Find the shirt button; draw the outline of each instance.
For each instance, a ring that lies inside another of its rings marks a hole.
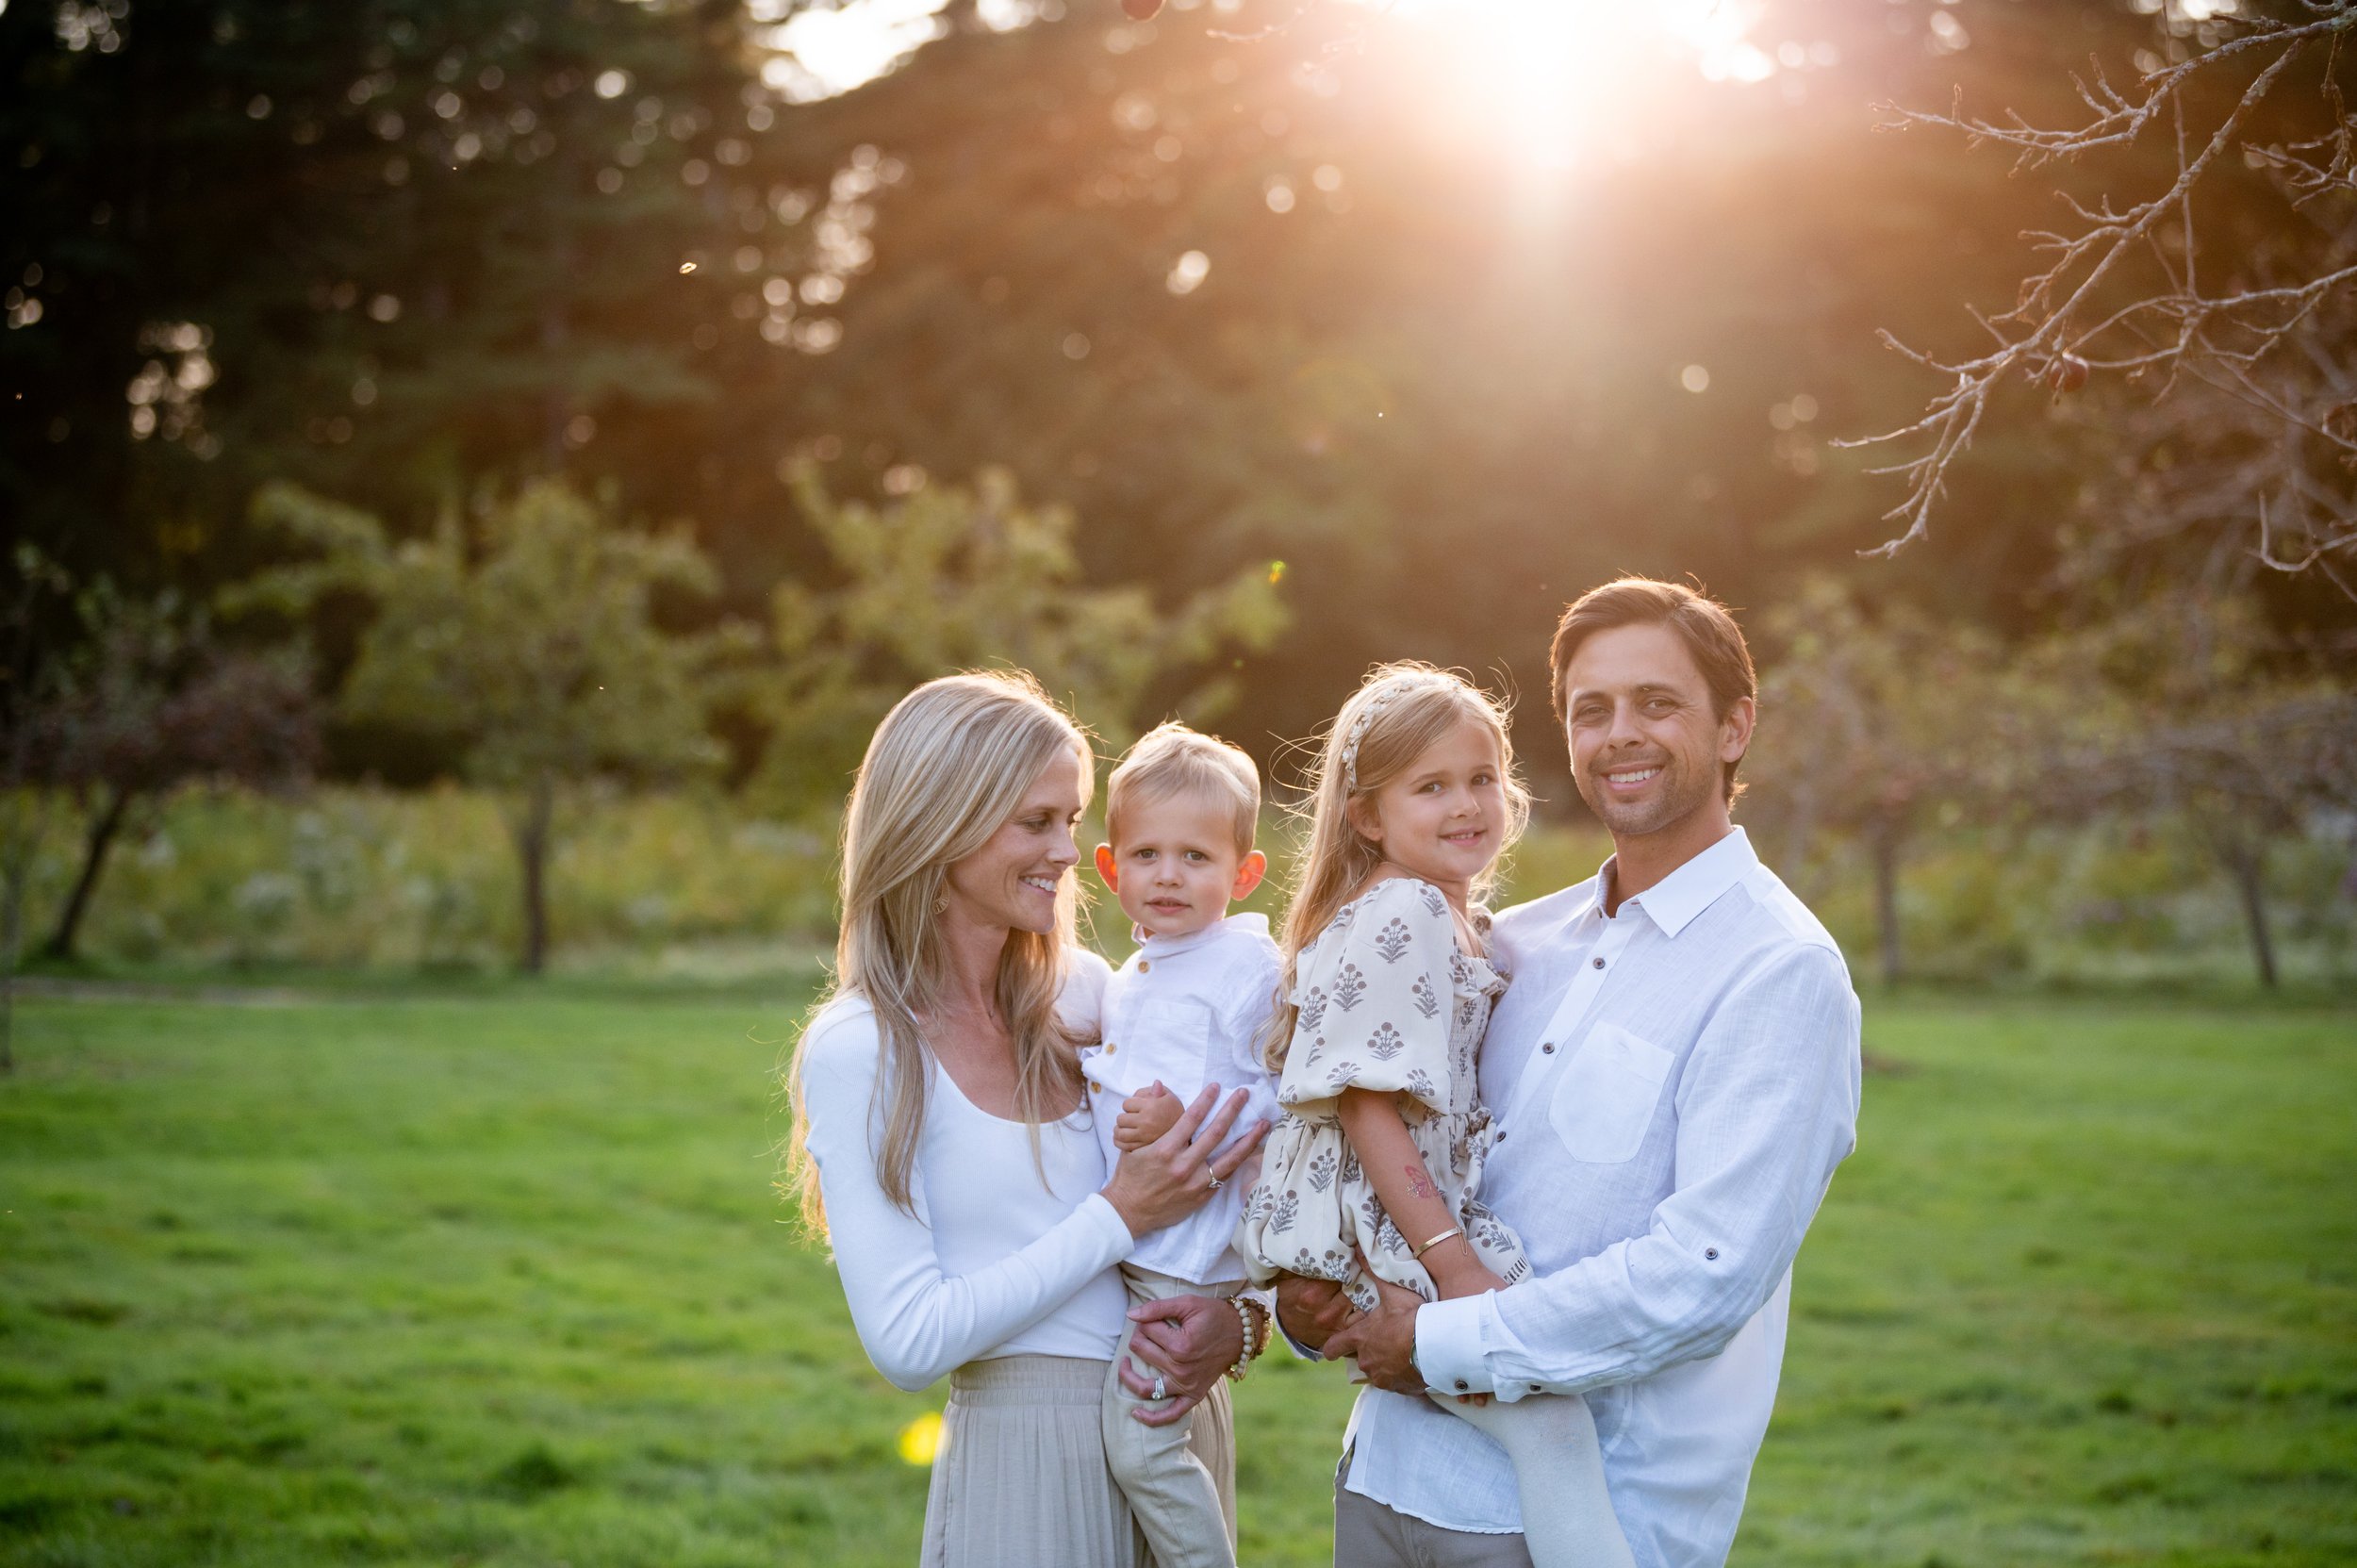
[[[1457,1390],[1461,1391],[1466,1391],[1469,1387],[1468,1381],[1464,1379],[1457,1379],[1454,1385]]]
[[[1606,966],[1606,960],[1602,956],[1598,956],[1592,959],[1592,967],[1596,969],[1603,969]]]
[[[1493,1140],[1493,1144],[1502,1144],[1507,1138],[1508,1134],[1503,1129],[1497,1131]]]
[[[1142,958],[1137,965],[1137,968],[1140,973],[1145,973],[1150,971],[1150,962]]]
[[[1117,1044],[1108,1042],[1104,1048],[1107,1054],[1112,1054],[1117,1051]]]
[[[1716,1261],[1719,1256],[1719,1249],[1713,1247],[1706,1248],[1705,1256],[1707,1261]]]
[[[1556,1048],[1556,1044],[1550,1041],[1542,1043],[1541,1051],[1545,1054],[1552,1054]]]
[[[1530,1393],[1537,1394],[1542,1392],[1542,1385],[1534,1382],[1527,1385]]]

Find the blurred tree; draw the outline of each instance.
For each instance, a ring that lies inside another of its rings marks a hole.
[[[2357,693],[2270,634],[2260,609],[2250,598],[2167,595],[2126,607],[2080,631],[2046,638],[2025,650],[2007,678],[2005,753],[2016,797],[2052,820],[2130,813],[2176,815],[2188,823],[2233,886],[2261,982],[2273,989],[2280,977],[2266,885],[2269,844],[2307,830],[2320,807],[2346,812],[2357,801]]]
[[[1231,654],[1265,647],[1286,624],[1274,564],[1244,571],[1165,608],[1147,586],[1084,586],[1073,545],[1075,519],[1068,507],[1025,507],[1009,473],[986,470],[970,487],[926,483],[880,509],[830,497],[813,467],[794,475],[794,492],[804,518],[824,542],[842,586],[826,590],[789,581],[776,591],[770,630],[781,667],[749,665],[735,678],[736,689],[770,733],[760,781],[767,794],[796,805],[837,801],[876,722],[913,684],[964,668],[1006,664],[1030,670],[1112,747],[1123,747],[1150,721],[1148,701],[1167,696],[1167,709],[1207,721],[1234,699],[1234,681],[1217,667]]]
[[[1971,628],[1938,622],[1903,602],[1866,607],[1844,586],[1820,577],[1766,615],[1760,628],[1778,652],[1765,663],[1760,705],[1773,741],[1750,767],[1763,816],[1784,834],[1783,863],[1799,874],[1814,834],[1824,829],[1859,837],[1872,866],[1880,973],[1887,985],[1905,975],[1899,881],[1908,845],[1931,817],[1946,828],[1989,810],[1989,756],[1996,735],[1992,700],[2002,655],[1994,640]]]
[[[360,592],[375,607],[338,701],[342,714],[437,739],[457,756],[466,777],[506,795],[521,879],[524,970],[539,973],[548,956],[547,871],[561,797],[599,776],[638,780],[701,769],[717,760],[696,685],[702,642],[665,631],[654,619],[654,597],[665,588],[707,595],[715,585],[710,564],[680,532],[658,536],[615,525],[599,508],[558,482],[541,481],[481,510],[473,531],[448,514],[432,538],[395,544],[376,519],[284,485],[266,488],[255,502],[257,520],[313,547],[314,560],[272,569],[234,598],[235,606],[305,611],[336,588]]]
[[[723,584],[707,614],[761,614],[776,583],[830,570],[825,541],[777,518],[781,459],[808,454],[837,494],[873,496],[895,467],[964,475],[1004,465],[1032,499],[1073,505],[1079,580],[1197,592],[1273,556],[1287,560],[1292,631],[1246,658],[1231,725],[1249,737],[1305,731],[1371,659],[1415,653],[1541,685],[1546,626],[1569,597],[1621,569],[1699,575],[1735,602],[1758,605],[1888,536],[1876,489],[1824,437],[1915,396],[1917,370],[1870,347],[1876,324],[1920,343],[1955,322],[1954,299],[2008,297],[2023,268],[2004,237],[2052,223],[2046,191],[1928,136],[1869,136],[1871,101],[2006,103],[2036,124],[2069,124],[2070,66],[2153,42],[2138,5],[1756,0],[1735,63],[1698,58],[1643,8],[1593,8],[1578,91],[1534,101],[1528,58],[1474,46],[1440,8],[1329,6],[1256,44],[1220,38],[1292,15],[1297,0],[1171,4],[1144,26],[1105,7],[948,7],[940,37],[885,77],[837,99],[796,104],[763,84],[768,25],[798,0],[371,0],[346,6],[226,0],[195,8],[93,3],[0,8],[0,509],[70,565],[149,588],[239,578],[263,543],[230,524],[267,478],[369,501],[395,536],[422,530],[471,475],[612,483],[621,513],[689,517]],[[1970,524],[1875,572],[1875,597],[1968,614],[2012,635],[2050,619],[2065,532],[2115,532],[2120,492],[2085,481],[2114,423],[2022,397],[1992,412],[1945,503]],[[2148,131],[2100,171],[2124,190],[2174,177],[2171,139]],[[339,766],[392,767],[399,754],[345,725]],[[319,653],[333,678],[352,657],[357,629],[326,616]],[[2269,614],[2353,623],[2278,585]]]
[[[89,646],[60,670],[55,696],[39,701],[46,778],[67,790],[89,812],[80,867],[43,953],[58,961],[74,958],[78,931],[115,842],[138,811],[155,811],[172,792],[195,780],[212,780],[260,788],[281,788],[307,779],[318,753],[316,713],[306,671],[291,659],[232,652],[216,641],[206,619],[168,590],[150,600],[131,600],[103,582],[86,593],[81,617],[91,632]]]
[[[73,586],[71,577],[33,545],[20,540],[8,563],[13,571],[0,622],[7,662],[0,673],[0,1074],[13,1073],[13,993],[23,952],[24,909],[33,862],[45,839],[52,813],[64,685],[57,632],[58,605]]]
[[[13,401],[0,429],[0,511],[70,567],[143,587],[177,581],[189,591],[241,576],[260,543],[236,526],[258,485],[286,478],[333,492],[361,473],[397,531],[423,524],[470,477],[575,471],[673,506],[711,492],[715,470],[772,486],[773,452],[716,452],[699,434],[720,402],[789,380],[803,355],[770,297],[857,271],[859,237],[819,241],[831,199],[777,173],[782,134],[741,0],[375,0],[326,7],[291,0],[217,0],[201,7],[91,3],[0,7],[0,267],[8,330],[0,336],[0,387]]]
[[[2039,7],[1775,1],[1754,8],[1752,79],[1707,82],[1667,24],[1596,14],[1595,98],[1521,115],[1512,55],[1467,44],[1478,8],[1323,7],[1250,45],[1228,40],[1300,10],[1294,0],[1249,0],[1242,11],[1174,4],[1143,27],[1097,12],[1008,32],[952,30],[883,80],[798,112],[810,153],[877,144],[909,172],[875,225],[875,265],[839,311],[845,336],[822,373],[794,388],[794,429],[843,489],[904,461],[952,473],[1004,463],[1032,496],[1068,501],[1095,525],[1076,540],[1088,578],[1211,584],[1255,559],[1285,558],[1294,630],[1247,665],[1241,731],[1300,734],[1371,659],[1409,654],[1509,670],[1526,690],[1542,685],[1545,630],[1569,598],[1621,570],[1699,575],[1737,602],[1758,604],[1883,539],[1871,482],[1823,437],[1905,392],[1909,371],[1871,352],[1873,324],[1927,332],[1952,312],[1949,289],[2009,288],[2013,265],[1997,241],[2043,217],[2041,194],[1920,140],[1867,136],[1871,99],[1959,83],[2043,110],[2086,48],[2150,33],[2126,5],[2083,7],[2065,29]],[[2036,408],[1998,427],[1956,498],[1976,530],[1878,573],[1876,592],[2019,628],[2046,592],[2079,453]]]

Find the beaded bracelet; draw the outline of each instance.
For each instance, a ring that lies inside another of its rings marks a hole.
[[[1241,1381],[1247,1373],[1249,1365],[1266,1347],[1268,1329],[1257,1329],[1250,1303],[1243,1297],[1230,1297],[1229,1302],[1237,1311],[1243,1337],[1243,1345],[1236,1362],[1227,1370],[1225,1376],[1231,1381]]]

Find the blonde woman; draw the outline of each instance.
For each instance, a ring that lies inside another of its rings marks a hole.
[[[928,1498],[922,1562],[931,1568],[1135,1568],[1146,1553],[1106,1462],[1098,1405],[1129,1303],[1116,1267],[1141,1237],[1195,1211],[1256,1149],[1258,1131],[1216,1153],[1246,1098],[1211,1085],[1166,1135],[1108,1167],[1090,1123],[1077,1048],[1092,1039],[1107,966],[1074,944],[1076,824],[1092,787],[1091,754],[1080,731],[1028,675],[992,672],[951,676],[918,686],[881,723],[856,778],[847,816],[835,990],[806,1028],[790,1074],[795,1117],[791,1175],[807,1218],[829,1238],[857,1330],[873,1363],[894,1385],[913,1392],[949,1375],[952,1387]],[[1243,1358],[1245,1329],[1234,1309],[1211,1301],[1146,1307],[1137,1353],[1155,1364],[1160,1420],[1197,1408],[1193,1438],[1232,1508],[1233,1435],[1220,1373]]]

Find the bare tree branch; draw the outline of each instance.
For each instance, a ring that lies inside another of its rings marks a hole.
[[[2073,393],[2099,371],[2144,390],[2151,406],[2184,397],[2196,404],[2193,421],[2128,418],[2150,439],[2174,441],[2173,459],[2200,449],[2208,472],[2116,520],[2122,535],[2151,538],[2200,523],[2234,529],[2263,564],[2280,569],[2331,569],[2357,545],[2357,390],[2347,360],[2357,337],[2357,260],[2349,212],[2324,213],[2318,203],[2357,193],[2357,128],[2335,78],[2344,36],[2357,22],[2357,0],[2306,0],[2307,21],[2235,18],[2239,35],[2144,76],[2129,93],[2112,86],[2099,62],[2072,84],[2092,118],[2077,127],[2040,127],[2009,111],[2003,121],[1887,106],[1885,128],[1931,127],[2015,150],[2019,169],[2124,148],[2165,116],[2175,148],[2173,180],[2150,197],[2127,203],[2109,190],[2090,201],[2058,191],[2069,227],[2025,235],[2044,265],[2023,279],[2011,310],[1974,317],[1998,341],[1978,356],[1952,360],[1881,335],[1887,347],[1950,380],[1917,420],[1843,446],[1929,441],[1919,454],[1871,471],[1904,476],[1905,497],[1883,516],[1902,530],[1866,555],[1887,557],[1926,536],[1953,468],[1981,428],[1991,399],[2011,374]],[[2265,254],[2226,255],[2223,267],[2204,268],[2196,198],[2237,152],[2309,225]],[[2305,140],[2247,141],[2258,111],[2301,61],[2322,61],[2324,128]],[[2201,98],[2237,68],[2255,72],[2204,135],[2196,132]]]

